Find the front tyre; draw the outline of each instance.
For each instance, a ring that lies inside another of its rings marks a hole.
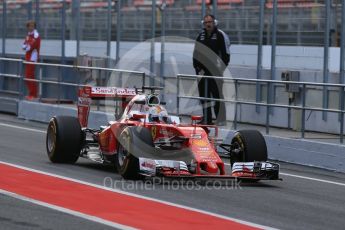
[[[118,139],[118,143],[117,154],[115,160],[115,165],[119,174],[125,179],[136,180],[142,178],[139,173],[139,160],[137,156],[141,154],[138,153],[144,151],[152,151],[153,147],[153,142],[151,132],[147,128],[141,127],[137,127],[133,126],[131,127],[126,127],[120,134]]]
[[[47,133],[46,138],[46,148],[48,156],[51,162],[56,163],[69,163],[73,164],[78,160],[81,150],[83,137],[80,124],[76,117],[64,116],[56,116],[51,119],[48,125]]]
[[[236,162],[244,162],[263,161],[267,161],[267,148],[265,140],[263,136],[259,131],[255,130],[241,130],[236,132],[232,140],[231,144],[232,148],[231,161],[231,166]]]

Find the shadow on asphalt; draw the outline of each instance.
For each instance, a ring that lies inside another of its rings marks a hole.
[[[106,172],[111,172],[116,174],[117,172],[115,166],[104,164],[102,164],[94,162],[77,162],[75,165],[77,166],[86,168],[91,169],[98,170]]]

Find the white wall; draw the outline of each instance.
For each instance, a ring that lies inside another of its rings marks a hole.
[[[279,69],[323,71],[323,55],[324,51],[323,47],[309,47],[287,46],[277,46],[276,53],[276,67]],[[257,45],[231,45],[231,66],[237,67],[256,68],[257,60]],[[194,47],[193,43],[174,43],[170,42],[166,44],[166,49],[165,53],[167,63],[173,56],[178,64],[185,66],[191,66],[192,61],[191,57]],[[122,56],[132,52],[137,53],[145,53],[145,56],[139,56],[135,57],[138,61],[149,58],[150,42],[144,42],[140,43],[132,42],[121,42],[120,47],[120,55]],[[102,57],[106,57],[106,43],[97,41],[82,41],[80,46],[81,54],[87,53],[91,56]],[[42,40],[41,55],[48,56],[61,56],[61,41],[57,40]],[[329,50],[329,71],[335,73],[339,73],[340,53],[340,48],[332,46]],[[23,54],[21,47],[22,39],[8,39],[6,42],[6,52],[9,54]],[[271,46],[263,46],[263,59],[262,61],[264,69],[270,69],[271,65]],[[75,57],[76,53],[76,41],[66,41],[65,53],[67,57]],[[160,62],[160,43],[156,43],[155,50],[155,58],[156,62]],[[116,48],[116,42],[111,42],[111,57],[115,60]]]

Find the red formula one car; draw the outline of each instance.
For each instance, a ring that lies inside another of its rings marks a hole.
[[[257,130],[244,130],[236,132],[230,144],[224,144],[218,137],[218,127],[210,125],[200,125],[196,122],[201,120],[201,116],[191,116],[190,124],[181,124],[179,117],[169,115],[164,107],[164,103],[160,102],[159,87],[144,87],[140,90],[132,88],[100,87],[85,87],[80,89],[78,103],[78,117],[56,116],[51,119],[47,130],[46,145],[49,158],[53,163],[75,163],[79,157],[84,157],[97,162],[114,164],[124,179],[136,179],[146,177],[192,178],[213,178],[263,180],[279,180],[279,165],[267,161],[267,150],[264,138]],[[120,101],[122,105],[121,115],[117,121],[112,121],[96,130],[87,127],[89,111],[92,99],[103,99],[105,98],[113,98]],[[230,158],[232,168],[230,173],[226,172],[225,165],[219,154],[221,152],[226,153]],[[145,93],[148,89],[150,93]]]

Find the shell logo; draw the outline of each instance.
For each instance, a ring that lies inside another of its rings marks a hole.
[[[208,141],[201,139],[194,139],[192,142],[192,144],[198,147],[207,147],[209,143],[208,142]]]
[[[160,113],[162,110],[160,106],[156,106],[157,113]]]

